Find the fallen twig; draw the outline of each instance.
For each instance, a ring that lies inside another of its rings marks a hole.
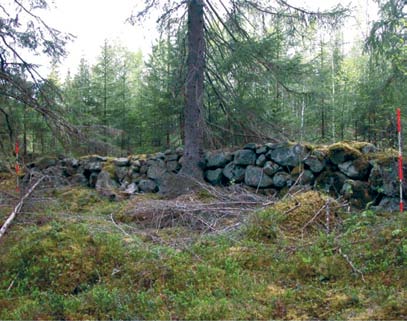
[[[343,253],[341,248],[339,246],[338,251],[341,255],[347,262],[351,267],[354,272],[360,274],[363,282],[366,283],[363,272],[360,269],[356,268],[356,267],[353,263],[349,258],[347,254]]]
[[[43,176],[37,180],[27,192],[20,200],[18,204],[17,204],[12,212],[1,228],[0,231],[0,238],[4,235],[8,227],[12,222],[18,213],[20,212],[25,200],[27,199],[36,188],[47,176]]]

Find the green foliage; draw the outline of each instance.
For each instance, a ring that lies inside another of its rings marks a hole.
[[[55,194],[57,202],[49,208],[52,220],[40,226],[18,226],[5,237],[0,248],[0,319],[203,319],[288,319],[333,318],[346,319],[352,317],[360,319],[384,318],[403,319],[406,312],[404,302],[406,297],[407,231],[404,214],[390,214],[368,211],[361,213],[341,214],[337,229],[328,234],[323,229],[301,236],[298,232],[304,221],[315,215],[315,208],[320,206],[318,195],[300,194],[296,196],[304,206],[297,209],[292,216],[285,211],[292,206],[292,200],[285,200],[266,210],[253,213],[244,228],[231,234],[200,236],[190,244],[184,244],[179,248],[156,243],[145,237],[141,240],[138,234],[125,235],[110,220],[110,213],[118,210],[99,199],[83,188]],[[89,204],[77,208],[70,203],[91,200]],[[177,241],[177,235],[173,234],[172,242]],[[126,229],[135,225],[121,225]],[[155,239],[161,234],[153,233]]]

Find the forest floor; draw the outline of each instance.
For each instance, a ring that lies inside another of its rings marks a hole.
[[[201,320],[220,319],[336,319],[359,320],[382,319],[402,320],[407,318],[407,217],[405,213],[351,212],[338,201],[314,191],[296,191],[279,200],[269,196],[262,196],[236,188],[225,192],[209,187],[173,200],[163,199],[156,195],[137,195],[130,199],[113,202],[98,195],[95,190],[79,187],[56,188],[43,186],[29,200],[0,242],[0,319],[16,320],[165,319]],[[14,177],[5,175],[0,178],[0,225],[4,222],[18,201]]]

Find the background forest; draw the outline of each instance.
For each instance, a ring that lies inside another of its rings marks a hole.
[[[344,37],[351,19],[367,19],[351,9],[337,10],[344,19],[331,22],[329,27],[321,25],[318,20],[304,15],[303,19],[287,20],[288,12],[283,8],[274,15],[242,5],[235,8],[208,8],[205,16],[206,58],[204,103],[206,147],[210,149],[238,146],[248,142],[256,142],[290,140],[304,142],[330,143],[341,140],[365,140],[386,148],[394,144],[395,130],[394,111],[397,106],[405,111],[407,95],[406,3],[402,0],[380,0],[378,18],[360,29],[355,42],[346,44]],[[84,59],[61,79],[58,62],[54,62],[46,79],[33,78],[24,71],[19,74],[30,95],[46,107],[52,116],[30,107],[26,100],[15,99],[7,91],[8,82],[0,84],[0,148],[2,154],[11,156],[14,142],[20,140],[23,157],[27,159],[40,154],[107,154],[122,155],[153,152],[183,145],[183,107],[185,103],[185,79],[187,59],[186,20],[182,15],[161,18],[160,36],[149,55],[145,56],[140,52],[132,52],[123,46],[106,40],[102,46],[96,63],[90,64]],[[81,140],[63,133],[65,127],[55,126],[55,117],[68,121],[81,135]]]

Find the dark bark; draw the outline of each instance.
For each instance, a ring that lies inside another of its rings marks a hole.
[[[187,64],[188,70],[186,82],[186,102],[184,112],[185,128],[184,126],[185,140],[184,157],[182,171],[181,173],[199,179],[203,179],[203,173],[202,166],[204,151],[204,124],[203,105],[204,83],[205,50],[204,31],[204,0],[190,0],[188,4],[188,57]]]

